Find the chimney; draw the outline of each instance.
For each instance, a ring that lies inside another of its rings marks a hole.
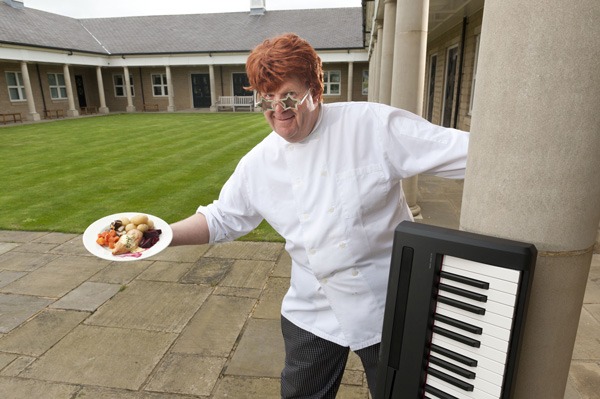
[[[22,0],[4,0],[5,3],[12,7],[16,9],[23,9],[24,7],[24,1]]]
[[[265,4],[266,0],[250,0],[250,15],[264,15],[266,11],[266,8]]]

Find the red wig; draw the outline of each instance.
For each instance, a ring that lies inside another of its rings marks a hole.
[[[316,101],[321,101],[323,90],[323,78],[322,63],[314,48],[305,40],[294,34],[288,33],[266,40],[254,48],[247,59],[246,70],[250,85],[248,90],[256,90],[260,93],[275,92],[288,78],[296,78],[305,81]]]

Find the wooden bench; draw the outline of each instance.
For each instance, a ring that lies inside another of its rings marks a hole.
[[[64,111],[63,109],[59,109],[55,110],[44,110],[44,115],[45,119],[53,119],[54,117],[58,119],[59,118],[61,118],[65,116]]]
[[[236,108],[243,107],[247,107],[251,112],[254,108],[254,96],[220,96],[216,104],[218,110],[222,108],[231,108],[235,113]]]
[[[98,111],[96,106],[87,106],[85,107],[81,107],[80,110],[81,115],[96,114]]]
[[[6,123],[12,120],[12,122],[16,123],[17,121],[23,123],[22,118],[20,113],[2,113],[1,115],[3,124],[7,124]]]
[[[158,112],[159,110],[158,104],[143,104],[143,112]]]

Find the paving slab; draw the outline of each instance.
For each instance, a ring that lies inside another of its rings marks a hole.
[[[99,307],[115,295],[123,287],[119,284],[115,284],[92,282],[87,281],[82,284],[56,302],[50,305],[51,308],[77,310],[82,311],[93,312]]]
[[[55,232],[50,232],[40,236],[30,241],[33,242],[44,243],[61,244],[65,243],[74,239],[82,236],[78,234],[63,233]]]
[[[12,283],[2,288],[1,291],[19,294],[32,295],[54,298],[59,298],[78,286],[100,270],[107,266],[109,262],[94,257],[68,256],[60,256],[49,263],[31,272],[27,275]]]
[[[0,269],[4,270],[21,271],[29,272],[37,269],[45,265],[58,258],[60,255],[33,253],[24,253],[17,251],[12,251],[7,253],[0,255]]]
[[[10,393],[10,396],[3,396],[6,398],[28,398],[61,399],[70,398],[80,389],[77,385],[64,384],[60,384],[42,381],[32,380],[28,380],[10,377],[0,377],[0,392]]]
[[[138,391],[123,390],[89,386],[83,386],[81,389],[73,399],[190,399],[190,395],[186,395],[163,393],[157,393]]]
[[[3,309],[0,313],[0,333],[5,333],[9,332],[24,322],[32,316],[40,311],[52,302],[52,299],[40,298],[34,296],[11,294],[4,294],[0,293],[0,309]]]
[[[158,331],[173,332],[181,332],[187,323],[201,306],[211,292],[211,287],[188,284],[179,284],[166,282],[141,281],[137,280],[116,295],[112,300],[102,307],[87,320],[85,324]]]
[[[143,260],[133,262],[112,262],[105,268],[90,278],[89,281],[98,282],[117,284],[128,284],[154,263],[153,261]]]
[[[14,243],[0,243],[0,254],[2,254],[10,251],[18,247],[19,247],[20,244]]]
[[[211,245],[194,245],[190,246],[168,247],[163,251],[156,255],[150,258],[155,261],[166,261],[179,262],[192,263],[198,261],[209,249]]]
[[[234,260],[230,259],[214,258],[202,258],[192,266],[188,272],[181,278],[181,283],[194,284],[201,284],[215,286],[219,284],[231,270]]]
[[[230,356],[232,350],[256,301],[249,298],[212,295],[202,306],[196,314],[190,321],[181,335],[172,348],[172,352],[203,355],[203,356],[226,357]]]
[[[21,243],[30,242],[34,240],[49,233],[45,232],[20,231],[6,230],[2,230],[0,233],[0,242],[7,243]]]
[[[5,352],[9,352],[39,357],[54,345],[87,317],[90,313],[73,311],[45,310],[26,323],[10,332],[0,339],[0,351]]]
[[[274,266],[274,261],[236,260],[233,264],[230,271],[224,278],[220,285],[224,286],[246,288],[263,288],[271,271]]]
[[[600,365],[596,362],[574,362],[571,364],[571,368],[568,379],[582,399],[596,399],[600,397],[600,378],[597,377],[600,375]]]
[[[1,272],[0,270],[0,288],[1,288],[17,280],[27,274],[26,272],[10,271],[6,270],[2,270]]]
[[[595,308],[600,311],[600,305],[587,305],[582,309],[572,357],[575,360],[587,360],[600,359],[600,342],[599,337],[600,325],[600,321],[592,316],[588,308],[593,309]]]
[[[251,398],[270,399],[280,399],[280,382],[279,378],[259,378],[232,376],[225,376],[219,383],[212,398],[217,399]]]
[[[288,290],[290,285],[289,278],[270,277],[272,278],[269,278],[260,298],[257,306],[253,314],[253,318],[264,318],[280,320],[281,314],[281,306],[284,295]]]
[[[19,375],[20,377],[70,383],[138,390],[154,369],[162,357],[176,338],[176,334],[163,332],[138,330],[122,328],[114,328],[80,325]]]
[[[234,241],[212,246],[205,255],[205,257],[216,257],[234,259],[246,259],[270,261],[277,261],[284,247],[283,243],[265,242]]]
[[[188,273],[194,264],[189,262],[182,263],[178,262],[162,261],[155,261],[138,276],[138,279],[155,281],[176,282],[180,281],[184,275]]]
[[[275,378],[279,377],[284,364],[284,345],[281,330],[280,320],[264,319],[250,319],[237,348],[226,371],[226,375],[269,377]]]
[[[204,396],[210,395],[217,381],[227,358],[205,357],[195,355],[183,354],[168,354],[159,365],[156,371],[145,388],[146,390],[170,393],[175,393]]]

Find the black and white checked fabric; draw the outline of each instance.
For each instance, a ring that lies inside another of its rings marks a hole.
[[[332,343],[298,327],[282,316],[281,322],[286,354],[285,365],[281,375],[281,395],[283,399],[320,399],[335,398],[341,382],[349,353],[349,348]],[[361,360],[366,373],[369,389],[373,397],[375,390],[375,385],[380,343],[372,346],[356,351]]]

